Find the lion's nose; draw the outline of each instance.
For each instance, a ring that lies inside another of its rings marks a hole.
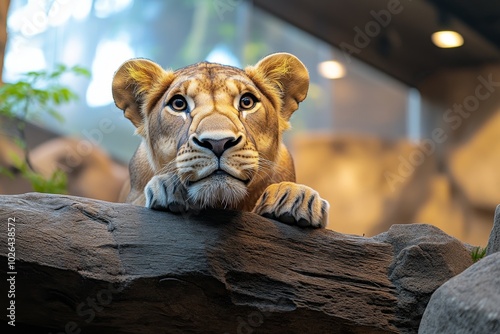
[[[193,142],[197,145],[206,148],[210,149],[219,159],[225,151],[241,142],[242,136],[237,137],[239,138],[230,137],[216,140],[214,139],[205,138],[200,140],[195,137],[193,138]]]

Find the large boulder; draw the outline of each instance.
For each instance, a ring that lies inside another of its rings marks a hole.
[[[459,275],[453,278],[440,287],[432,296],[421,322],[419,333],[424,334],[438,333],[443,334],[471,334],[500,333],[500,253],[496,253],[482,259]]]
[[[398,291],[398,307],[399,317],[407,328],[418,328],[420,320],[430,298],[434,291],[451,278],[460,273],[472,263],[470,253],[460,241],[446,234],[437,228],[429,225],[413,224],[409,225],[394,225],[387,232],[375,237],[376,240],[391,244],[394,248],[395,259],[390,267],[389,276]]]
[[[490,255],[497,252],[500,252],[500,205],[498,205],[496,209],[493,227],[491,232],[490,235],[487,248],[487,255]]]
[[[430,296],[437,287],[472,264],[469,250],[457,240],[430,225],[395,225],[387,232],[372,238],[346,235],[327,230],[314,230],[285,225],[250,213],[219,210],[177,215],[125,204],[120,204],[69,196],[46,195],[34,193],[16,196],[0,196],[0,221],[4,228],[15,227],[15,261],[11,263],[15,285],[14,314],[17,329],[28,325],[31,332],[151,333],[415,333]],[[11,281],[1,280],[2,292],[12,288]],[[8,238],[0,238],[0,248],[7,249]],[[13,259],[3,252],[4,263]]]

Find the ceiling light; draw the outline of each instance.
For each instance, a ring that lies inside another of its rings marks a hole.
[[[463,37],[457,32],[453,31],[439,31],[432,34],[432,40],[435,45],[441,48],[454,48],[463,45],[464,41]]]
[[[336,79],[344,77],[346,73],[346,70],[344,66],[340,62],[331,60],[332,61],[325,61],[318,64],[318,70],[321,75],[326,78],[331,79]]]

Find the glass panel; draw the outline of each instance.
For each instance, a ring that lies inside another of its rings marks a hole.
[[[61,111],[67,121],[62,125],[48,118],[38,121],[43,125],[61,134],[81,136],[102,145],[119,160],[128,161],[140,140],[132,135],[134,128],[114,105],[111,96],[111,82],[114,72],[124,60],[134,57],[149,58],[167,68],[177,68],[203,60],[219,62],[240,67],[257,62],[260,58],[272,52],[285,51],[297,55],[310,70],[311,81],[309,96],[292,119],[293,133],[301,132],[358,133],[393,138],[406,137],[407,130],[408,87],[353,59],[349,64],[344,64],[346,72],[343,78],[334,80],[323,77],[318,71],[318,63],[334,59],[343,62],[344,58],[338,50],[292,26],[254,7],[247,1],[101,0],[12,0],[8,23],[9,35],[5,64],[4,81],[12,81],[22,72],[52,67],[58,63],[83,66],[92,70],[92,80],[68,78],[67,82],[81,97],[79,102],[66,107]]]

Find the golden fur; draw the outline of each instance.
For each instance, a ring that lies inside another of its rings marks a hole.
[[[131,183],[127,202],[174,212],[204,208],[226,208],[250,211],[288,223],[296,223],[302,226],[325,227],[327,220],[328,204],[312,189],[295,183],[295,174],[291,156],[282,142],[282,133],[289,128],[290,117],[307,95],[309,77],[305,66],[292,54],[278,53],[266,57],[254,66],[248,66],[245,70],[213,63],[203,62],[173,71],[166,71],[153,62],[143,59],[133,59],[123,64],[116,73],[113,82],[113,94],[116,104],[136,127],[136,131],[143,139],[130,164]]]

